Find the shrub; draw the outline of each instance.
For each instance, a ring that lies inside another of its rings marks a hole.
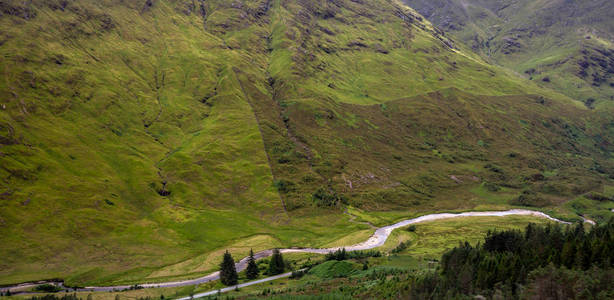
[[[355,251],[347,252],[346,257],[347,255],[347,259],[359,259],[371,257],[381,257],[382,255],[380,251],[372,250],[365,250],[361,251]]]
[[[402,242],[393,249],[390,252],[394,254],[399,253],[403,251],[409,246],[410,242],[408,241],[404,242]]]
[[[312,196],[313,199],[318,206],[335,206],[339,204],[339,203],[344,204],[348,203],[347,199],[342,195],[338,195],[334,190],[322,187],[317,190]]]
[[[512,200],[511,200],[510,204],[515,205],[525,206],[532,207],[542,207],[548,205],[548,201],[542,197],[541,198],[538,194],[531,190],[524,190],[518,197]]]
[[[371,257],[381,257],[382,255],[380,251],[373,250],[351,251],[346,251],[344,247],[343,249],[339,249],[333,252],[329,252],[325,257],[326,261],[335,260],[340,261],[350,259],[359,259]]]
[[[50,284],[44,284],[36,286],[34,290],[36,291],[47,292],[52,292],[50,293],[58,292],[62,290],[62,288],[58,286]]]
[[[60,296],[53,295],[51,294],[47,294],[49,295],[39,296],[34,296],[30,298],[26,298],[26,299],[31,300],[82,300],[82,298],[78,298],[76,294],[66,294],[60,297]],[[10,297],[10,294],[5,295]]]
[[[298,279],[303,277],[307,272],[307,270],[300,270],[296,271],[293,271],[290,277],[290,279]]]
[[[484,168],[489,170],[495,173],[503,173],[503,170],[499,167],[495,165],[489,164],[488,164],[484,166]]]
[[[611,198],[607,196],[597,192],[588,192],[590,193],[586,194],[586,198],[602,202],[609,201],[614,201],[614,199]]]
[[[294,190],[295,183],[291,181],[282,179],[275,181],[274,185],[280,193],[286,193],[290,192]]]
[[[490,182],[485,182],[483,185],[486,190],[490,192],[496,192],[500,190],[501,189],[497,184]]]

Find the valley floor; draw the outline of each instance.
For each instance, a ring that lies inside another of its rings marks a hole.
[[[559,220],[541,212],[519,209],[513,209],[506,211],[490,211],[455,213],[445,213],[431,214],[401,221],[395,224],[379,228],[375,232],[368,240],[355,244],[338,244],[330,248],[302,248],[280,249],[283,253],[296,263],[301,261],[321,258],[318,254],[325,254],[337,250],[342,246],[350,251],[376,249],[381,251],[388,252],[411,240],[411,246],[400,251],[393,251],[396,258],[400,254],[406,258],[398,261],[397,267],[408,267],[407,263],[414,266],[419,265],[431,264],[431,260],[454,244],[466,239],[471,240],[479,240],[485,231],[494,228],[500,229],[517,228],[532,221],[541,223],[551,221],[566,224],[571,223]],[[201,296],[214,295],[221,287],[218,281],[220,273],[216,272],[206,276],[191,280],[154,283],[142,283],[132,286],[128,285],[101,287],[90,287],[76,290],[80,293],[93,293],[97,296],[101,296],[100,292],[123,295],[138,293],[145,294],[174,292],[177,297],[190,290],[190,294],[210,288],[215,291],[197,294]],[[291,273],[281,276],[268,277],[252,282],[243,282],[236,289],[241,289],[255,284],[288,277]],[[254,254],[257,259],[265,258],[271,255],[270,249]],[[246,268],[247,257],[236,264],[239,273]],[[398,230],[414,224],[418,224],[419,230],[412,231],[404,230]],[[357,238],[341,239],[352,243]],[[13,293],[28,288],[13,288]],[[235,290],[235,286],[224,290],[224,292]],[[251,287],[251,291],[259,287]]]

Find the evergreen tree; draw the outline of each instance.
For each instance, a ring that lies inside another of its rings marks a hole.
[[[238,283],[238,277],[234,261],[230,253],[226,251],[223,257],[223,260],[220,266],[220,279],[223,284],[228,286],[233,285]]]
[[[250,249],[250,254],[246,271],[246,275],[248,279],[255,279],[257,278],[259,274],[259,270],[254,258],[253,250]]]
[[[578,225],[563,231],[560,225],[537,226],[529,225],[524,233],[516,231],[488,232],[484,244],[475,246],[465,243],[443,254],[440,265],[441,271],[414,281],[412,294],[418,299],[426,298],[435,299],[473,294],[478,291],[493,295],[497,294],[505,298],[524,299],[523,295],[526,291],[526,287],[539,293],[545,292],[546,299],[562,288],[567,288],[566,292],[576,295],[580,298],[594,298],[598,290],[611,291],[609,280],[607,284],[587,288],[594,283],[598,283],[600,279],[593,279],[591,274],[603,274],[603,278],[611,278],[614,258],[614,218],[606,224],[594,226],[588,232]],[[529,275],[535,270],[541,270],[532,281]],[[560,273],[552,275],[553,269]],[[561,299],[574,298],[565,296]]]
[[[332,251],[325,255],[326,260],[334,260],[341,261],[345,260],[349,258],[345,248],[341,248],[343,249],[337,249],[336,251],[332,252]]]
[[[285,268],[283,258],[279,250],[274,248],[273,253],[269,265],[268,274],[271,275],[275,275],[283,273],[283,272]]]
[[[575,260],[575,245],[574,241],[569,240],[567,241],[566,241],[563,247],[561,254],[561,260],[562,264],[566,266],[567,268],[571,268],[574,264]]]

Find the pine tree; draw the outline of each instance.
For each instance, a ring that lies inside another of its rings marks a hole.
[[[249,279],[255,279],[257,278],[259,274],[259,270],[254,258],[253,250],[250,249],[250,254],[246,271],[246,277]]]
[[[223,257],[223,260],[220,266],[220,279],[223,284],[228,286],[233,285],[238,283],[238,277],[234,261],[230,253],[226,251]]]
[[[274,248],[273,253],[269,265],[268,274],[271,275],[275,275],[283,273],[283,272],[285,268],[283,258],[279,250]]]
[[[572,268],[575,261],[575,255],[576,250],[575,247],[575,243],[572,241],[566,241],[561,252],[561,260],[562,264],[566,266],[568,268]]]

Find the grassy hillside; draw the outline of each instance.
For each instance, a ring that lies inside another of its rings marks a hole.
[[[393,235],[380,252],[384,254],[378,257],[362,257],[341,261],[325,261],[325,256],[305,253],[286,254],[282,255],[292,269],[313,266],[305,276],[292,279],[287,278],[243,288],[223,294],[229,297],[253,299],[269,299],[276,294],[282,299],[290,299],[294,296],[304,299],[321,299],[316,296],[331,293],[342,293],[338,299],[374,298],[383,299],[397,299],[399,290],[398,284],[406,281],[389,280],[380,280],[381,276],[391,276],[400,274],[416,276],[432,270],[436,265],[435,260],[439,260],[442,254],[459,245],[459,242],[467,241],[474,245],[481,243],[489,230],[498,230],[523,229],[530,222],[547,225],[550,221],[523,216],[506,216],[508,217],[463,218],[418,224],[410,231],[406,228],[393,231]],[[218,281],[195,286],[172,288],[142,289],[118,292],[76,293],[79,298],[85,299],[90,295],[95,299],[129,299],[149,297],[159,299],[162,295],[166,298],[178,298],[226,287]],[[268,260],[258,261],[263,272],[268,266]],[[241,283],[249,281],[241,271],[238,278]],[[407,247],[399,250],[402,241]],[[368,270],[363,270],[366,261]],[[463,235],[459,235],[459,227]],[[268,275],[260,274],[264,278]],[[56,295],[62,297],[62,293]]]
[[[599,201],[579,197],[591,191],[610,196],[614,166],[611,156],[613,141],[611,113],[590,111],[579,103],[487,63],[396,0],[365,1],[249,0],[237,1],[155,0],[131,1],[15,1],[0,2],[0,71],[0,240],[0,284],[59,277],[71,284],[103,284],[197,276],[216,268],[218,253],[229,247],[237,258],[249,251],[281,246],[322,246],[367,226],[349,222],[342,209],[346,203],[383,219],[438,210],[534,206],[574,219],[576,213],[602,214],[609,207],[609,199],[597,210],[579,206],[559,206],[568,200]]]
[[[500,0],[493,1],[473,0],[403,0],[445,31],[457,37],[492,62],[508,67],[543,86],[557,90],[573,98],[584,102],[589,107],[610,106],[614,97],[614,35],[614,7],[612,1],[570,1],[556,0],[522,1]]]

